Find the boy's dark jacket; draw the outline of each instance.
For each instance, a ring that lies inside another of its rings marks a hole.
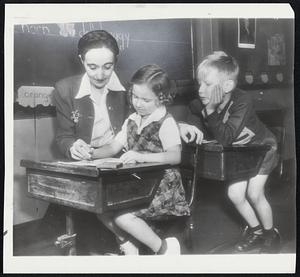
[[[250,94],[237,88],[232,91],[232,94],[230,100],[226,105],[223,110],[219,113],[216,111],[209,115],[204,121],[207,128],[213,138],[223,145],[230,145],[234,142],[245,127],[251,130],[255,134],[250,143],[261,144],[268,144],[276,146],[276,140],[274,136],[258,118],[255,111],[252,98]],[[194,99],[190,105],[191,113],[196,115],[201,118],[203,118],[201,112],[204,107],[200,100],[201,99]],[[229,116],[231,117],[228,121],[224,120]]]

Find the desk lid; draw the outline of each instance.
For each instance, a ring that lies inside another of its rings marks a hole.
[[[237,152],[235,151],[242,152],[260,151],[264,152],[268,151],[270,149],[269,145],[250,144],[242,145],[234,145],[224,146],[219,143],[215,142],[210,142],[212,143],[207,143],[199,145],[193,144],[195,143],[184,145],[183,151],[191,151],[193,152],[197,146],[199,150],[217,152]]]
[[[32,169],[36,169],[41,170],[58,172],[70,174],[87,176],[92,177],[98,177],[101,175],[112,174],[110,173],[116,174],[120,174],[134,172],[146,171],[150,171],[156,169],[158,170],[173,167],[175,167],[169,164],[159,163],[147,163],[125,164],[119,168],[97,168],[96,166],[80,165],[79,166],[73,163],[69,163],[69,165],[66,161],[60,162],[62,161],[45,161],[25,160],[21,160],[20,165],[27,168]]]

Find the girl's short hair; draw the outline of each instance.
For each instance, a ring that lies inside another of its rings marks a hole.
[[[78,43],[78,55],[80,55],[84,61],[85,55],[89,50],[97,48],[107,48],[112,51],[116,59],[119,53],[119,49],[118,44],[116,40],[111,34],[104,30],[95,30],[87,33],[83,35],[80,39]]]
[[[206,76],[212,68],[216,68],[219,72],[224,74],[227,79],[230,79],[236,82],[237,82],[237,78],[239,73],[239,66],[236,60],[236,59],[222,51],[217,51],[210,55],[206,56],[204,60],[200,63],[197,69],[197,74],[201,79],[205,79]]]
[[[168,105],[172,103],[176,93],[176,86],[174,82],[170,80],[167,73],[161,68],[155,64],[149,64],[151,65],[146,65],[137,70],[134,74],[131,79],[131,89],[134,84],[140,85],[145,83],[154,93],[158,98],[161,104]]]

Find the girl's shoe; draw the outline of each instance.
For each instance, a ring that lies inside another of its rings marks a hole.
[[[162,255],[180,255],[181,251],[180,250],[180,245],[178,239],[174,237],[170,237],[165,239],[166,245],[166,249]]]
[[[122,254],[123,252],[123,255],[139,255],[139,248],[135,246],[132,242],[128,240],[129,241],[123,242],[125,243],[120,244],[120,250]]]
[[[127,241],[123,243],[119,244],[119,251],[117,251],[114,253],[108,252],[103,255],[110,256],[114,256],[131,255],[139,255],[139,248],[135,246],[132,242],[128,240],[129,241]]]
[[[235,245],[234,249],[235,253],[240,253],[250,251],[255,249],[259,249],[263,246],[265,239],[264,241],[264,236],[262,232],[262,234],[258,234],[252,231],[251,230],[249,226],[246,226],[246,228],[244,230],[241,240]]]
[[[273,228],[272,232],[266,235],[265,233],[264,237],[265,235],[265,240],[263,245],[260,251],[260,253],[279,253],[281,245],[281,238],[279,232],[276,228]]]

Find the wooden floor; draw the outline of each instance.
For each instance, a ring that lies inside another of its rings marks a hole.
[[[204,180],[200,180],[199,189],[197,196],[197,204],[193,214],[193,218],[195,223],[193,235],[193,250],[188,250],[183,242],[181,234],[175,226],[171,230],[172,235],[176,235],[181,242],[183,254],[206,254],[210,253],[221,254],[232,253],[231,244],[238,239],[241,232],[241,226],[243,223],[238,215],[225,195],[226,186],[221,182],[211,182]],[[58,249],[54,244],[57,237],[64,234],[65,220],[61,208],[54,205],[50,205],[45,217],[41,220],[14,226],[13,254],[16,256],[34,256],[65,255],[64,250]],[[271,179],[266,188],[266,193],[273,209],[274,221],[275,225],[280,231],[282,238],[282,244],[281,253],[295,253],[296,249],[296,229],[295,186],[294,173],[288,165],[286,172],[281,180],[275,177]],[[79,211],[75,217],[75,227],[77,231],[77,245],[78,255],[86,255],[97,254],[102,255],[108,252],[115,252],[117,249],[117,245],[113,236],[97,219],[95,215],[90,213]]]

